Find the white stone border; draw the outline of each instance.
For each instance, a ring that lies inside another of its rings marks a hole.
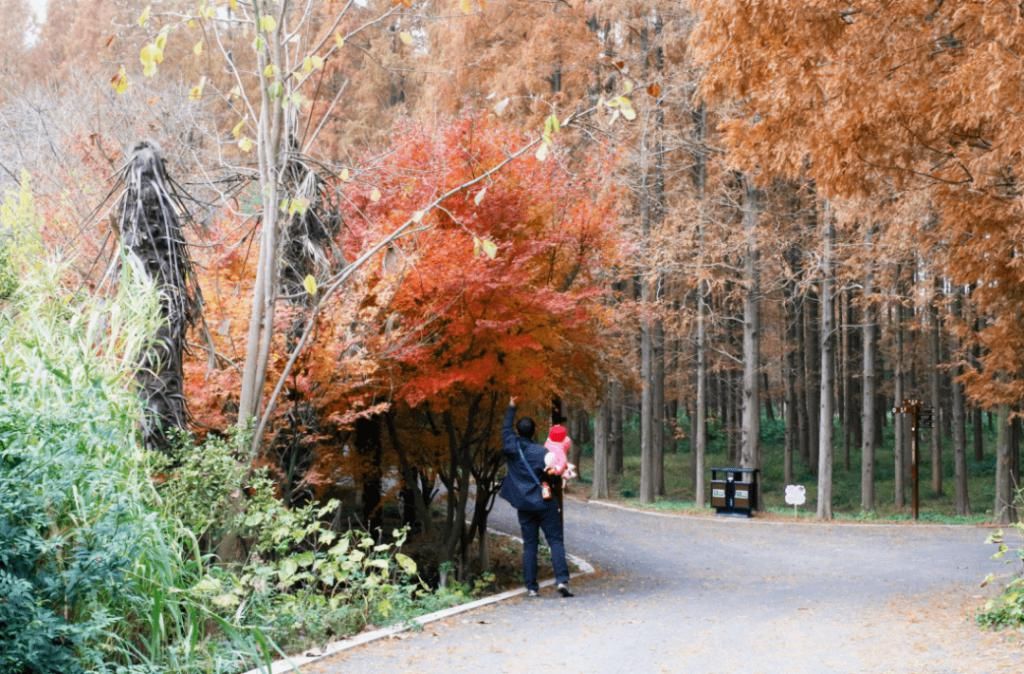
[[[788,525],[809,526],[838,526],[856,528],[864,527],[885,528],[930,528],[963,529],[968,528],[987,529],[998,528],[997,525],[986,523],[945,524],[944,523],[903,521],[897,522],[878,522],[839,520],[834,519],[826,521],[816,519],[812,513],[805,518],[781,519],[768,519],[756,517],[734,516],[717,516],[713,513],[704,514],[694,514],[680,511],[670,512],[645,509],[602,500],[573,498],[579,502],[627,512],[662,518],[686,519],[720,523],[731,523],[744,522],[751,525],[769,525],[784,526]]]
[[[526,593],[526,588],[517,588],[414,618],[404,623],[359,634],[349,638],[330,643],[321,650],[309,650],[305,654],[274,661],[269,668],[260,666],[243,674],[281,674],[287,672],[301,672],[301,667],[362,645],[390,637],[408,630],[412,627],[412,623],[422,626],[512,598]],[[579,575],[587,575],[595,572],[594,567],[584,559],[567,553],[567,559],[579,569]],[[520,537],[492,529],[488,532],[524,543]],[[539,584],[542,588],[552,586],[556,579],[548,579]]]

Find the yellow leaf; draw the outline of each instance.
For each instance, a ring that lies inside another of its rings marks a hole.
[[[471,0],[460,0],[460,9],[463,14],[471,14],[473,10],[472,4]]]
[[[342,36],[340,32],[336,32],[334,38],[336,47],[339,49],[343,48],[345,44],[345,40],[344,36]]]
[[[241,92],[240,88],[236,85],[229,91],[229,96],[233,98],[237,98],[241,96]]]
[[[253,141],[246,136],[244,136],[238,140],[238,146],[242,152],[246,153],[250,152],[253,148]]]
[[[203,51],[203,43],[200,39],[193,47],[193,54],[196,56],[200,56]]]
[[[262,15],[259,20],[259,26],[261,31],[267,33],[273,32],[277,26],[277,21],[272,15]]]
[[[628,121],[632,121],[636,119],[636,113],[632,106],[623,105],[620,109],[623,117]]]
[[[474,257],[479,256],[482,252],[482,241],[478,237],[474,235],[473,238],[473,244],[474,248],[473,253]]]
[[[203,18],[210,19],[214,19],[216,15],[216,9],[211,5],[207,5],[201,9],[201,14]]]
[[[304,278],[303,285],[305,289],[309,295],[314,296],[317,294],[318,287],[315,279],[312,275],[308,275]]]
[[[509,105],[510,99],[507,97],[505,97],[495,105],[493,109],[496,115],[501,116]]]
[[[404,31],[399,33],[399,38],[405,45],[410,46],[413,44],[413,36],[408,32]]]
[[[151,77],[156,73],[157,69],[158,58],[160,55],[160,50],[155,43],[149,43],[140,50],[140,61],[144,68],[143,72],[146,77]]]
[[[125,66],[121,65],[118,72],[112,77],[110,82],[115,91],[119,95],[124,94],[129,85],[129,82]]]
[[[479,191],[474,197],[474,202],[478,207],[483,200],[487,190],[486,186]]]
[[[412,214],[411,218],[413,222],[417,223],[421,222],[424,216],[424,211],[416,211]]]
[[[164,52],[166,46],[169,29],[166,25],[158,34],[154,43],[158,51],[156,62],[159,63],[163,62]]]
[[[548,145],[543,142],[535,154],[536,159],[541,162],[545,161],[548,157]]]
[[[229,0],[228,5],[229,3],[229,8],[233,11],[237,10],[238,8],[238,4],[237,0]]]
[[[493,260],[496,256],[497,252],[497,245],[492,241],[488,239],[483,239],[481,245],[482,250],[487,257]]]
[[[193,101],[201,100],[206,81],[206,77],[203,75],[197,85],[191,88],[189,95],[189,99]]]
[[[350,180],[351,176],[348,168],[343,168],[340,175],[342,181],[346,182]]]
[[[147,5],[138,19],[138,25],[143,28],[149,21],[151,13],[151,6]]]
[[[240,139],[243,130],[246,122],[246,120],[242,119],[233,127],[232,132],[232,136],[236,139]]]
[[[276,68],[273,64],[268,64],[263,70],[263,74],[265,78],[271,79],[275,78]]]
[[[377,203],[381,198],[381,192],[375,187],[371,192],[369,197],[372,202]]]

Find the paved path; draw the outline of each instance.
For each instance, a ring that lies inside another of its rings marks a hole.
[[[972,614],[986,592],[977,586],[987,572],[1005,573],[1007,567],[990,559],[992,547],[983,544],[989,530],[971,527],[820,525],[720,518],[658,516],[570,500],[566,516],[567,548],[595,565],[599,573],[573,583],[578,596],[564,601],[548,589],[540,599],[519,598],[428,626],[423,631],[361,647],[307,669],[318,674],[500,672],[532,674],[687,672],[755,673],[886,672],[944,672],[1016,674],[1024,671],[1023,636],[986,634],[973,625]],[[496,528],[515,532],[514,515],[500,499],[492,518]]]

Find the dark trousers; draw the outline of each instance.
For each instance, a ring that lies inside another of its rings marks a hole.
[[[523,571],[525,584],[528,590],[537,590],[539,529],[543,530],[545,538],[550,550],[557,583],[569,583],[569,572],[565,552],[562,513],[554,500],[542,511],[517,511],[524,542],[523,551]]]

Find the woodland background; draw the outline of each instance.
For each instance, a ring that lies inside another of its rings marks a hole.
[[[224,633],[253,634],[243,616],[265,568],[282,592],[267,600],[289,622],[296,591],[314,605],[357,586],[322,569],[336,562],[413,602],[417,572],[425,589],[483,578],[491,566],[486,519],[503,468],[497,429],[508,394],[518,395],[539,421],[567,420],[592,497],[635,496],[642,503],[679,499],[705,507],[708,469],[717,462],[762,469],[767,506],[787,483],[810,481],[818,518],[904,514],[910,498],[910,428],[892,409],[915,399],[934,409],[936,430],[922,438],[922,488],[936,512],[1017,522],[1024,351],[1019,168],[1024,10],[1011,2],[647,2],[167,0],[67,0],[36,11],[24,0],[1,0],[0,181],[12,192],[4,218],[4,294],[11,327],[33,310],[28,267],[58,280],[50,293],[96,313],[95,345],[128,294],[139,293],[139,340],[93,354],[139,405],[118,398],[120,444],[151,449],[165,463],[127,471],[153,475],[164,516],[193,527],[197,605],[222,617]],[[382,562],[337,551],[336,538],[358,535]],[[419,565],[383,539],[393,524],[396,540],[411,542]],[[270,514],[298,519],[290,533],[268,530]],[[40,327],[25,324],[16,343],[37,344]],[[139,636],[129,629],[122,652],[131,661]],[[227,580],[231,562],[253,569]]]

